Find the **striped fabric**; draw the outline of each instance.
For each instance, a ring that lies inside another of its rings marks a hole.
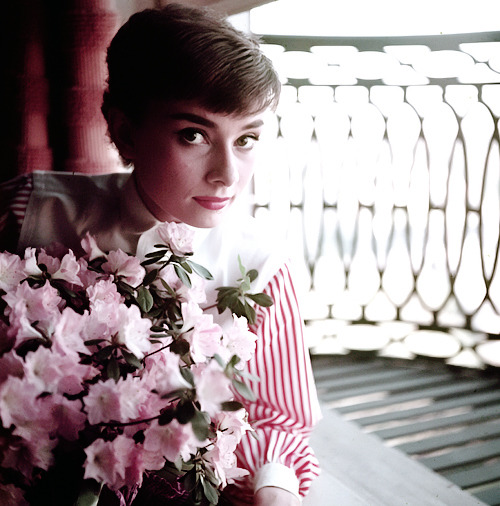
[[[238,455],[241,465],[253,474],[267,462],[277,462],[293,469],[299,480],[299,491],[302,496],[306,494],[312,481],[319,473],[318,464],[308,444],[308,438],[312,428],[321,417],[308,352],[304,342],[302,321],[292,280],[288,267],[284,266],[269,283],[264,291],[274,299],[274,305],[267,308],[257,307],[257,321],[252,329],[258,336],[256,352],[248,367],[250,374],[260,379],[257,381],[249,380],[249,385],[257,397],[257,401],[249,406],[249,417],[257,431],[258,439],[249,435],[242,441]]]
[[[27,208],[29,199],[33,188],[33,176],[26,173],[0,185],[0,251],[7,250],[11,251],[15,249]]]
[[[240,466],[250,471],[251,477],[263,466],[268,463],[282,464],[294,470],[299,482],[299,492],[302,497],[306,494],[312,481],[319,473],[318,463],[307,441],[312,428],[321,416],[307,349],[304,342],[303,325],[289,269],[285,264],[270,281],[264,291],[273,298],[275,304],[267,308],[257,307],[257,323],[250,329],[258,335],[256,352],[248,366],[249,373],[260,380],[248,379],[248,383],[258,399],[248,407],[249,417],[259,438],[249,435],[244,438],[237,452]],[[15,232],[10,231],[17,239],[25,215],[32,186],[32,176],[20,176],[7,184],[0,185],[0,250],[6,249],[6,238],[9,227],[14,226]],[[251,483],[242,494],[251,497]]]

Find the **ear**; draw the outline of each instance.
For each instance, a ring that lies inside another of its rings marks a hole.
[[[133,163],[135,150],[134,139],[134,127],[130,119],[126,116],[124,112],[117,108],[111,107],[108,112],[107,120],[109,132],[111,139],[116,146],[122,158]]]

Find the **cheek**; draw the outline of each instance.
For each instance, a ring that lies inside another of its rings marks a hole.
[[[256,159],[254,156],[244,162],[240,168],[239,175],[239,185],[241,188],[245,187],[252,177],[253,175],[256,164]]]

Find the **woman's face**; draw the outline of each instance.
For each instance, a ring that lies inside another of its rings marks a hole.
[[[132,129],[129,157],[133,163],[139,193],[145,204],[158,220],[183,222],[196,227],[215,227],[249,181],[252,175],[260,138],[268,111],[246,115],[228,115],[212,112],[193,102],[183,101],[168,103],[158,101],[152,104],[143,121]]]

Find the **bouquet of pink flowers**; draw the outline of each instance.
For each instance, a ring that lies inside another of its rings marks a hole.
[[[244,434],[251,430],[243,404],[235,399],[252,397],[244,381],[244,366],[255,349],[256,336],[249,331],[247,321],[253,310],[247,299],[265,305],[273,303],[262,294],[246,294],[257,272],[241,270],[240,286],[219,288],[218,311],[228,308],[234,312],[232,327],[224,330],[199,306],[205,302],[205,283],[212,275],[191,259],[192,230],[185,226],[166,222],[157,231],[162,240],[143,260],[118,250],[105,253],[98,248],[92,236],[87,235],[81,243],[85,254],[78,258],[71,250],[27,249],[23,257],[0,252],[0,504],[97,504],[101,493],[111,494],[123,505],[130,504],[142,488],[143,480],[151,476],[164,482],[171,495],[187,501],[217,503],[221,489],[248,472],[237,467],[235,449]]]

